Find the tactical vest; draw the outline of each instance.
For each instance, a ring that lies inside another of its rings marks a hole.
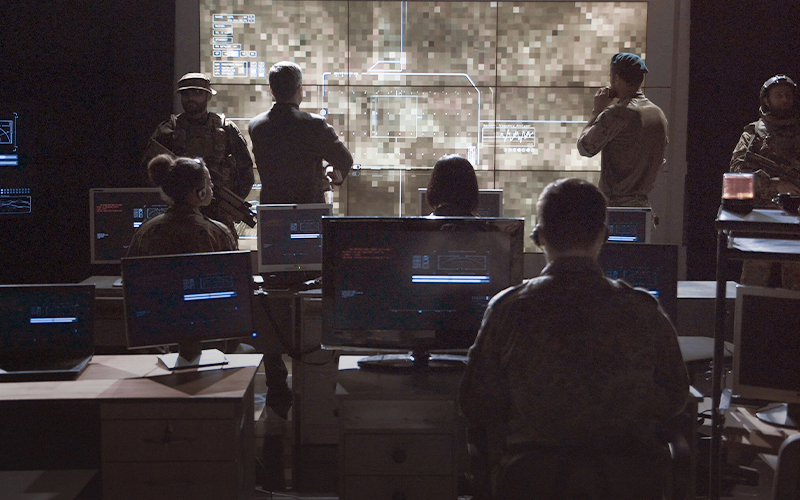
[[[226,121],[224,115],[208,112],[208,118],[204,124],[193,124],[183,114],[171,117],[171,123],[173,130],[173,152],[179,156],[202,157],[210,171],[214,171],[213,177],[215,182],[221,181],[226,187],[231,188],[232,175],[235,166],[233,157],[229,152],[228,134],[225,127]]]

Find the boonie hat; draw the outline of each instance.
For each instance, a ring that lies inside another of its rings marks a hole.
[[[188,73],[181,77],[178,83],[178,87],[176,91],[180,92],[184,90],[193,89],[203,90],[215,96],[216,91],[211,88],[210,80],[204,73]]]

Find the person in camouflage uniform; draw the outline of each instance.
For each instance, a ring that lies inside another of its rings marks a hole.
[[[484,428],[489,461],[495,473],[501,464],[516,453],[533,449],[595,446],[607,453],[634,442],[637,449],[652,453],[654,463],[663,464],[663,448],[656,438],[656,428],[682,411],[689,397],[689,382],[675,330],[655,298],[645,291],[605,277],[596,259],[607,236],[605,199],[597,187],[581,179],[561,179],[545,187],[537,204],[539,222],[531,236],[543,249],[548,263],[540,276],[498,293],[490,302],[474,344],[471,348],[458,399],[470,429]],[[617,485],[614,498],[659,498],[654,474],[661,473],[657,466],[644,462],[642,470],[630,471],[640,483],[628,497],[623,492],[625,485]]]
[[[223,115],[207,111],[208,103],[216,92],[211,87],[209,78],[202,73],[188,73],[179,80],[178,87],[184,112],[171,117],[160,124],[152,135],[150,145],[145,153],[144,166],[155,154],[170,152],[174,155],[183,157],[202,158],[211,173],[213,181],[218,186],[224,186],[243,199],[249,194],[254,182],[253,163],[245,140],[237,126]],[[204,215],[224,223],[236,234],[233,217],[214,200],[211,204],[202,211]]]
[[[222,223],[211,219],[201,214],[201,208],[207,206],[212,200],[214,186],[209,172],[201,159],[187,158],[173,159],[170,155],[160,154],[149,163],[149,177],[153,183],[160,187],[170,203],[169,209],[164,213],[148,219],[136,231],[127,252],[127,257],[153,256],[179,254],[230,251],[237,250],[237,243],[229,229]]]
[[[635,54],[622,53],[614,55],[611,62],[611,86],[599,89],[594,96],[594,107],[589,120],[582,132],[577,144],[581,156],[592,157],[601,152],[601,169],[599,188],[606,197],[610,206],[650,207],[648,195],[653,188],[660,169],[665,161],[664,156],[667,143],[667,120],[661,109],[645,97],[640,88],[644,75],[648,70],[643,60]]]
[[[800,113],[797,105],[796,84],[786,75],[775,75],[763,84],[760,93],[760,119],[746,126],[732,154],[730,172],[753,173],[755,178],[754,188],[755,196],[754,205],[758,207],[777,208],[771,201],[778,193],[800,194],[800,188],[797,184],[800,177]],[[781,262],[746,260],[743,265],[741,284],[748,285],[778,287],[800,290],[800,264],[795,262]],[[786,171],[785,175],[765,172],[764,166],[747,153],[755,153],[782,166]]]

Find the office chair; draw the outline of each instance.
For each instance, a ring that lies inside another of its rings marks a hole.
[[[474,498],[504,500],[603,500],[620,498],[618,488],[626,488],[626,480],[618,477],[637,479],[632,471],[644,463],[649,463],[659,458],[649,454],[640,453],[634,448],[621,452],[599,449],[588,442],[583,446],[564,448],[542,448],[505,456],[496,472],[497,476],[492,482],[486,447],[486,435],[479,429],[469,429],[468,436],[472,466],[472,487]],[[697,401],[690,397],[684,411],[669,421],[660,432],[659,439],[664,445],[663,467],[659,468],[657,480],[661,483],[661,497],[670,500],[685,500],[693,497],[696,451]],[[629,498],[641,498],[641,491],[635,490]],[[495,483],[495,492],[491,491],[491,483]]]
[[[782,444],[779,450],[778,459],[773,485],[773,500],[796,500],[800,499],[800,434],[796,434],[787,438]]]

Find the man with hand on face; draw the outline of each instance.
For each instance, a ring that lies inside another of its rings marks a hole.
[[[599,187],[608,200],[608,206],[650,207],[648,193],[653,189],[658,172],[664,162],[664,155],[668,141],[666,117],[660,108],[645,97],[639,88],[648,69],[638,54],[620,53],[612,57],[610,69],[611,85],[597,90],[594,99],[594,106],[589,120],[582,132],[577,144],[579,152],[582,156],[592,157],[601,151],[601,171]]]
[[[161,153],[170,153],[178,157],[202,158],[211,174],[214,183],[219,187],[227,188],[240,198],[245,199],[250,192],[254,181],[253,164],[246,142],[236,125],[222,115],[208,111],[208,104],[216,91],[211,88],[209,77],[201,73],[188,73],[179,80],[177,91],[180,95],[183,112],[161,123],[153,134],[143,162],[145,167],[151,158]],[[233,217],[218,204],[217,200],[212,200],[210,204],[202,209],[202,213],[210,218],[224,223],[236,235]]]

